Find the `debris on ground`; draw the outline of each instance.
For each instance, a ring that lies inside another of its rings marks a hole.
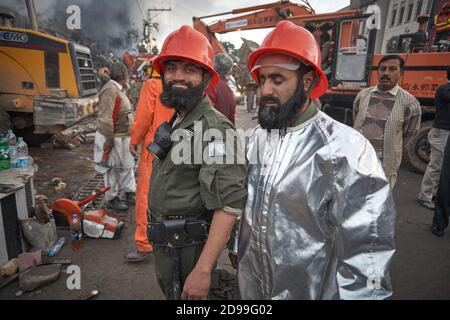
[[[20,185],[14,184],[3,183],[0,183],[0,193],[4,193],[6,194],[11,193],[20,189],[24,186]]]
[[[45,182],[45,186],[52,185],[50,186],[54,186],[53,191],[57,193],[61,193],[64,192],[67,186],[61,179],[56,177],[57,178],[53,178],[50,182],[46,183]]]
[[[13,259],[12,259],[3,266],[2,266],[0,270],[0,274],[2,277],[5,276],[11,276],[17,273],[19,268],[18,260],[19,259],[15,258]]]
[[[61,249],[64,245],[66,243],[66,239],[63,237],[59,239],[53,248],[49,251],[48,256],[51,257],[55,256]]]
[[[61,264],[55,264],[51,265],[47,265],[37,266],[30,269],[20,274],[19,279],[19,283],[20,289],[24,292],[28,292],[33,291],[39,288],[54,282],[59,278],[61,271]]]
[[[94,144],[95,138],[95,132],[91,132],[93,133],[88,133],[86,136],[86,138],[84,142],[86,144]]]
[[[8,277],[0,282],[0,289],[4,287],[13,282],[19,278],[20,273],[17,273],[13,275]]]
[[[26,270],[41,263],[42,257],[41,251],[39,250],[40,251],[31,252],[27,252],[19,254],[18,259],[18,263],[20,273],[21,272]]]
[[[64,192],[65,188],[66,190],[66,183],[62,182],[58,183],[58,185],[54,187],[54,191],[57,193],[61,193]]]
[[[54,147],[59,148],[65,148],[74,149],[78,147],[81,143],[93,143],[92,134],[96,132],[97,127],[96,122],[96,116],[91,115],[86,118],[82,118],[79,122],[73,124],[73,125],[59,133],[54,135],[53,139],[53,143]]]
[[[42,224],[38,221],[36,217],[25,219],[21,219],[20,223],[23,236],[29,245],[30,247],[30,251],[42,250],[44,254],[48,253],[57,241],[58,237],[56,231],[56,226],[55,221],[53,217],[50,218],[50,222]]]
[[[72,264],[72,260],[68,259],[57,259],[49,258],[44,257],[40,264],[41,265],[57,264],[66,265],[70,265]]]
[[[35,196],[35,206],[30,209],[30,216],[32,217],[36,217],[39,223],[44,224],[50,222],[50,215],[51,211],[48,207],[47,203],[48,199],[45,195],[40,194]]]
[[[62,182],[62,181],[61,179],[56,177],[57,178],[53,178],[50,183],[50,184],[55,186]]]
[[[99,291],[95,289],[93,290],[92,290],[84,300],[90,300],[94,298],[99,295]]]
[[[35,268],[38,266],[51,265],[59,265],[59,266],[72,264],[72,260],[68,259],[51,259],[48,258],[41,260],[41,262],[36,266],[32,268]],[[0,280],[0,289],[7,286],[9,284],[10,284],[16,280],[19,279],[20,275],[21,275],[29,270],[29,269],[26,270],[21,272],[17,272],[14,274],[8,277],[3,276]],[[15,294],[19,298],[22,294],[23,296],[23,291],[20,291]],[[17,257],[16,260],[18,260]],[[17,268],[18,270],[18,265]]]

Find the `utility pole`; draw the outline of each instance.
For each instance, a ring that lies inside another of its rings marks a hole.
[[[150,8],[152,9],[147,9],[147,17],[143,22],[143,31],[144,41],[147,45],[150,44],[151,40],[152,29],[154,29],[158,32],[159,24],[156,22],[152,22],[153,19],[157,17],[160,13],[164,12],[171,11],[171,8]]]

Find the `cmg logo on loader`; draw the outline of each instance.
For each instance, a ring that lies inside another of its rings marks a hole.
[[[28,42],[28,35],[25,33],[16,32],[6,31],[0,31],[0,40],[14,42],[24,43]]]

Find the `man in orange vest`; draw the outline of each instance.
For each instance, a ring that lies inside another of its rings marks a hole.
[[[437,43],[441,40],[448,40],[450,33],[450,2],[446,2],[442,7],[441,11],[435,16],[434,21],[434,29],[436,33],[435,39],[435,43]]]
[[[162,92],[162,83],[160,78],[152,78],[144,82],[139,98],[136,116],[131,129],[130,151],[134,156],[137,152],[137,146],[142,143],[141,152],[138,167],[138,180],[137,184],[135,213],[136,217],[136,225],[135,238],[136,250],[130,253],[126,256],[127,262],[139,262],[145,259],[153,250],[147,239],[147,218],[148,196],[153,157],[146,148],[153,140],[156,129],[165,121],[169,121],[174,113],[174,109],[169,109],[162,104],[159,97]]]

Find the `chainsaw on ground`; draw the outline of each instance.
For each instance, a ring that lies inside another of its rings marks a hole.
[[[96,210],[87,210],[90,204],[102,194],[108,191],[111,188],[108,186],[101,189],[94,191],[92,195],[80,201],[76,201],[64,198],[54,201],[50,206],[54,214],[65,214],[71,229],[77,228],[81,228],[82,234],[92,238],[97,238],[118,239],[120,235],[125,223],[116,217],[109,211],[102,207],[103,201],[100,205],[100,209]],[[74,226],[79,224],[81,226]]]

